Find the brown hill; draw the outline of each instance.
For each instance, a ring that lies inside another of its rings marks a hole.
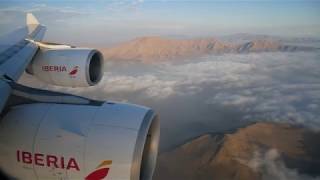
[[[276,41],[266,40],[258,40],[252,41],[242,44],[233,44],[220,41],[212,38],[187,40],[170,39],[158,37],[144,37],[142,38],[138,38],[128,42],[123,43],[117,46],[109,48],[101,49],[104,55],[106,60],[136,60],[144,62],[151,62],[176,59],[189,58],[215,53],[245,53],[254,52],[285,51],[306,50],[310,48],[282,45]]]
[[[125,60],[140,60],[146,62],[156,60],[168,60],[172,59],[188,57],[197,56],[205,54],[212,52],[224,52],[229,50],[233,48],[231,45],[220,42],[214,39],[183,40],[172,39],[168,39],[157,37],[145,37],[141,38],[138,38],[132,41],[127,42],[115,47],[107,49],[102,50],[106,59]]]
[[[266,123],[258,123],[239,130],[233,134],[227,134],[223,136],[211,134],[204,135],[189,142],[170,151],[160,154],[157,168],[154,179],[159,180],[161,179],[174,180],[180,179],[189,180],[199,179],[203,180],[207,179],[214,180],[244,180],[275,179],[280,178],[276,172],[279,168],[280,173],[289,173],[285,174],[281,174],[281,177],[287,175],[290,179],[293,176],[307,177],[306,174],[314,176],[320,174],[319,166],[320,168],[320,143],[318,140],[320,137],[320,133],[316,133],[305,129],[284,124]]]

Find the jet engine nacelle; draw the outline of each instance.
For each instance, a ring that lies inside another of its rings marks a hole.
[[[0,169],[17,179],[75,179],[98,180],[106,178],[109,180],[147,180],[151,179],[155,165],[157,155],[160,131],[158,119],[151,109],[139,106],[124,104],[123,103],[94,103],[91,105],[80,105],[60,104],[38,103],[13,106],[4,116],[0,122]]]
[[[94,49],[80,48],[74,48],[55,45],[58,47],[56,48],[40,48],[37,54],[28,68],[27,72],[35,76],[39,79],[45,82],[50,84],[62,86],[79,87],[83,87],[96,85],[101,79],[103,74],[103,58],[102,54],[98,51]]]

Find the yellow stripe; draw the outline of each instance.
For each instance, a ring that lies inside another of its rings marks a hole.
[[[99,166],[97,166],[96,170],[97,169],[103,166],[111,165],[112,164],[112,160],[107,160],[103,161]]]

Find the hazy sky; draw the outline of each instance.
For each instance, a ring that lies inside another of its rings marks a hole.
[[[130,0],[104,1],[100,0],[86,1],[61,1],[57,0],[53,1],[27,1],[23,0],[17,1],[2,1],[0,3],[0,33],[2,34],[18,26],[22,26],[25,20],[24,16],[26,12],[33,12],[39,19],[44,24],[49,28],[46,39],[53,41],[65,41],[71,43],[101,45],[127,40],[135,37],[147,35],[160,35],[180,37],[209,36],[215,36],[239,33],[249,33],[294,36],[320,36],[320,1],[300,0],[291,1],[287,0],[275,0],[223,1],[209,1],[159,0],[155,1],[149,0]]]

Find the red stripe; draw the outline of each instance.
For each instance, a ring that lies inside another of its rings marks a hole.
[[[110,168],[101,168],[103,169],[99,169],[89,174],[85,179],[86,180],[100,180],[104,178],[108,175],[109,169]]]
[[[77,69],[72,70],[69,74],[72,75],[76,74],[77,73]]]

